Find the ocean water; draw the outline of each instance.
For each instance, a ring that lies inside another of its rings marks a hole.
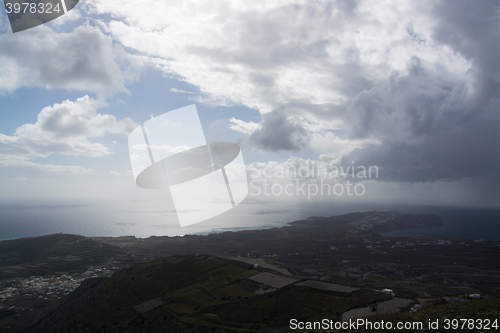
[[[86,236],[121,236],[130,235],[142,238],[152,236],[181,236],[187,234],[202,234],[253,229],[264,229],[283,226],[290,222],[313,216],[330,216],[359,211],[388,210],[394,209],[407,213],[431,213],[443,217],[445,223],[441,226],[401,230],[384,233],[385,237],[403,236],[418,237],[431,235],[470,239],[486,239],[493,240],[500,239],[500,208],[478,208],[419,206],[364,205],[347,205],[325,202],[303,202],[299,203],[279,202],[262,202],[246,200],[235,208],[216,217],[200,223],[180,228],[174,211],[159,208],[148,201],[127,202],[126,204],[62,204],[58,205],[44,204],[0,204],[0,240],[39,236],[56,233],[76,234]]]
[[[444,220],[444,224],[440,226],[416,228],[412,229],[391,231],[391,232],[382,233],[383,236],[391,237],[402,236],[416,237],[429,236],[443,236],[464,239],[473,239],[500,240],[500,208],[482,208],[460,207],[450,207],[422,206],[420,207],[400,207],[400,210],[409,213],[429,213],[441,216]]]
[[[110,203],[102,204],[62,204],[58,205],[44,204],[0,204],[0,240],[37,236],[56,233],[76,234],[86,236],[123,236],[130,235],[143,238],[154,235],[159,236],[181,236],[187,234],[205,234],[216,232],[271,228],[285,225],[289,222],[315,215],[314,209],[309,208],[300,209],[298,205],[294,205],[271,202],[258,202],[246,200],[235,208],[216,217],[187,227],[180,227],[175,211],[161,208],[153,202],[143,201],[132,201],[125,204]]]

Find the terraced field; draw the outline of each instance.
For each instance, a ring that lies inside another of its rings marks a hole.
[[[387,299],[388,295],[366,289],[357,290],[342,294],[333,291],[294,285],[299,279],[290,276],[271,273],[251,264],[208,256],[180,256],[171,257],[137,265],[119,272],[93,288],[80,287],[76,290],[56,308],[51,310],[36,327],[37,332],[118,331],[126,327],[128,332],[161,331],[175,331],[196,332],[203,328],[246,332],[259,330],[268,327],[287,327],[290,318],[301,317],[320,318],[325,316],[340,319],[343,312],[347,310]],[[268,293],[260,293],[263,283],[273,287]]]

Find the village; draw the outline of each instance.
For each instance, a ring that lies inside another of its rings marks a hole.
[[[89,267],[82,273],[59,272],[53,276],[33,276],[26,278],[17,278],[0,282],[0,325],[8,324],[8,322],[22,316],[30,311],[44,308],[65,296],[80,286],[81,282],[87,278],[104,277],[109,277],[118,269],[126,268],[128,265],[119,265],[106,263],[104,264]]]

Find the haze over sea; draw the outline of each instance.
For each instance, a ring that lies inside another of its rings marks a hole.
[[[391,237],[400,236],[418,237],[423,236],[440,236],[469,239],[484,239],[493,240],[500,239],[500,208],[475,208],[430,206],[370,205],[346,205],[322,202],[291,203],[281,202],[263,202],[247,199],[237,207],[219,216],[203,222],[182,228],[178,224],[174,210],[159,209],[147,201],[134,201],[121,204],[63,204],[59,205],[41,204],[0,204],[0,240],[39,236],[56,233],[76,234],[86,236],[122,236],[129,235],[143,238],[151,236],[181,236],[187,234],[206,234],[214,232],[235,231],[253,229],[263,229],[283,226],[290,222],[313,216],[329,216],[361,211],[386,210],[398,210],[404,213],[430,213],[442,216],[445,225],[388,232],[382,235]]]

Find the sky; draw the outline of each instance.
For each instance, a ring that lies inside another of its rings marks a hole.
[[[0,202],[7,203],[154,200],[157,192],[136,187],[131,169],[127,137],[133,129],[153,117],[195,103],[207,141],[231,141],[241,146],[250,187],[249,199],[268,200],[357,202],[465,206],[500,206],[500,2],[494,1],[183,1],[81,0],[73,10],[51,22],[13,34],[4,7],[0,11]],[[325,183],[343,194],[323,195],[316,193]],[[347,182],[356,187],[357,193],[348,195]],[[359,173],[372,167],[373,174]],[[282,170],[296,170],[285,176]],[[282,192],[288,183],[290,192]]]

